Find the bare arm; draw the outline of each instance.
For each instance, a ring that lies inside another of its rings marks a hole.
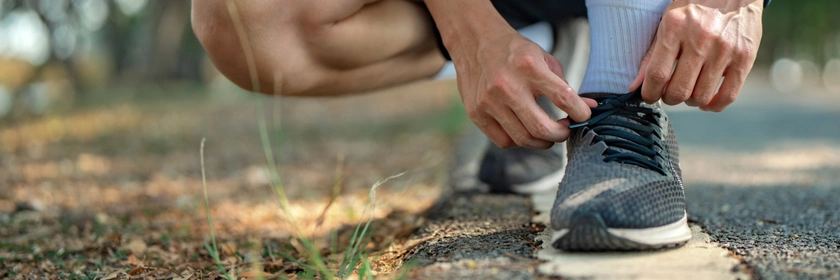
[[[456,67],[459,90],[467,112],[473,122],[499,147],[518,146],[545,149],[569,137],[568,120],[552,120],[534,101],[540,96],[546,96],[557,106],[569,114],[576,121],[586,121],[591,113],[589,106],[594,106],[594,100],[585,101],[565,82],[559,62],[534,43],[520,35],[506,23],[489,1],[477,0],[425,0],[427,5],[440,31],[445,45],[451,56]]]

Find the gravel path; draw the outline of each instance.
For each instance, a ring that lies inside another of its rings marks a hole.
[[[436,279],[530,279],[534,277],[535,265],[540,263],[532,258],[532,254],[538,245],[535,241],[537,229],[531,226],[531,207],[529,199],[516,195],[455,194],[450,196],[444,196],[442,203],[430,214],[428,223],[416,233],[412,240],[424,241],[410,253],[407,260],[420,267],[412,271],[411,278]]]
[[[828,100],[804,104],[776,98],[757,98],[761,93],[752,93],[753,97],[738,103],[723,113],[700,117],[700,112],[689,111],[670,113],[684,152],[683,168],[685,173],[689,216],[709,233],[714,241],[738,255],[758,278],[839,279],[840,272],[840,111],[830,107],[836,102]]]
[[[840,98],[815,94],[794,98],[754,86],[751,91],[745,91],[738,103],[721,114],[711,114],[683,108],[672,108],[669,112],[680,141],[690,220],[699,225],[710,235],[710,239],[740,258],[744,266],[758,279],[840,279],[840,112],[837,105]],[[409,259],[419,266],[411,276],[418,278],[434,278],[525,279],[542,277],[533,271],[540,262],[531,258],[537,245],[533,240],[538,230],[530,225],[531,205],[529,199],[515,196],[469,195],[459,194],[445,197],[430,217],[430,221],[412,239],[420,243],[411,253]],[[469,186],[475,183],[468,180],[455,180]],[[454,184],[455,189],[466,190]]]

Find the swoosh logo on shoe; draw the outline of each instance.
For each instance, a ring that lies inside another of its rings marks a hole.
[[[602,193],[606,191],[614,188],[621,185],[629,179],[626,178],[617,178],[598,183],[586,189],[573,194],[567,199],[561,203],[560,208],[575,208],[592,199]]]

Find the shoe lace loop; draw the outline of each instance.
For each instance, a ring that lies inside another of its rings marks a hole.
[[[663,163],[664,159],[661,152],[664,148],[661,143],[662,135],[662,129],[658,121],[662,114],[652,108],[636,105],[641,103],[640,92],[635,92],[599,100],[599,106],[592,109],[592,117],[587,121],[570,125],[571,129],[586,127],[597,133],[592,142],[604,142],[608,147],[603,154],[605,162],[615,161],[622,163],[636,165],[666,175],[666,169]]]

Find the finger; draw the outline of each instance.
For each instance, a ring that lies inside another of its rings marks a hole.
[[[630,92],[637,90],[644,80],[646,71],[643,71],[646,69],[651,57],[652,51],[657,41],[657,37],[655,34],[651,45],[645,55],[641,61],[638,73],[636,77],[627,90]]]
[[[546,69],[541,69],[545,73],[540,73],[532,79],[532,87],[541,95],[545,96],[555,104],[559,108],[565,112],[573,119],[577,121],[582,122],[589,119],[591,114],[590,105],[583,99],[564,81],[559,77],[552,74]]]
[[[544,53],[544,59],[550,71],[560,78],[564,81],[566,81],[565,78],[563,71],[562,65],[560,64],[558,60],[548,53]]]
[[[662,97],[662,101],[666,104],[671,105],[676,105],[690,98],[691,96],[698,77],[702,68],[703,59],[701,57],[694,55],[687,55],[683,54],[679,59],[676,67]]]
[[[699,75],[691,97],[684,102],[689,106],[698,107],[707,105],[713,98],[721,82],[724,69],[721,67],[709,65],[705,65]]]
[[[523,124],[531,136],[537,139],[552,142],[563,142],[568,136],[568,128],[562,126],[558,123],[550,118],[546,112],[533,100],[524,100],[510,107],[511,109]]]
[[[670,80],[675,61],[679,55],[680,47],[679,42],[668,38],[675,37],[663,35],[657,41],[653,47],[653,52],[644,72],[645,78],[642,87],[642,96],[646,103],[653,103],[661,99],[667,82]],[[660,26],[659,33],[663,34],[664,27]]]
[[[724,79],[717,93],[707,105],[699,107],[704,110],[719,112],[723,111],[728,106],[735,101],[746,79],[746,74],[742,71],[734,67],[731,67],[726,70]]]
[[[557,121],[560,125],[561,125],[567,128],[571,125],[571,120],[567,118],[564,118]]]
[[[598,106],[598,102],[595,100],[590,98],[582,97],[581,98],[584,102],[589,108],[594,108]]]
[[[517,146],[535,149],[548,149],[555,143],[539,139],[533,137],[515,114],[515,113],[508,108],[501,108],[491,113],[491,114],[504,130],[507,133]]]
[[[476,125],[488,138],[492,142],[496,145],[501,148],[511,148],[516,146],[516,145],[512,138],[505,131],[500,124],[489,116],[485,114],[480,121],[474,121]]]

